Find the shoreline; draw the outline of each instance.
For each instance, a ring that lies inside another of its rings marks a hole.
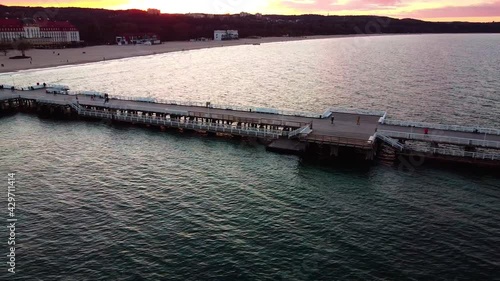
[[[121,59],[184,51],[214,48],[258,44],[324,39],[376,36],[390,35],[388,34],[355,34],[353,35],[333,35],[298,37],[264,37],[256,39],[245,38],[232,41],[173,41],[151,46],[143,45],[129,45],[125,46],[111,45],[103,45],[79,48],[63,49],[33,49],[26,52],[26,55],[32,57],[32,60],[28,59],[14,60],[8,58],[17,55],[18,51],[12,50],[5,56],[0,55],[0,63],[5,66],[0,68],[0,75],[8,73],[16,73],[27,70],[33,70],[50,68],[64,66],[69,66]]]

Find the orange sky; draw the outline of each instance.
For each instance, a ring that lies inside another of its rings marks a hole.
[[[122,9],[135,8],[139,9],[158,8],[164,13],[210,13],[219,14],[244,12],[270,14],[302,14],[306,13],[338,15],[380,15],[401,18],[407,17],[435,21],[446,21],[459,20],[483,22],[500,21],[500,0],[181,0],[101,0],[93,1],[71,0],[3,0],[1,4],[8,5],[24,6],[65,7],[70,6],[115,9]]]

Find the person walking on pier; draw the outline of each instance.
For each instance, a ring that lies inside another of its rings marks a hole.
[[[360,125],[360,116],[358,116],[357,119],[357,125]]]
[[[332,113],[331,120],[331,124],[334,124],[334,116]]]

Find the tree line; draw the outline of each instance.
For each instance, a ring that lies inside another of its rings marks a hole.
[[[436,22],[428,22],[412,19],[400,19],[372,16],[342,16],[296,15],[291,16],[277,15],[247,15],[243,17],[239,15],[218,15],[203,17],[198,17],[182,14],[169,14],[153,15],[141,10],[113,10],[78,8],[50,8],[28,7],[14,7],[0,6],[0,16],[14,18],[49,18],[53,20],[69,21],[79,29],[81,38],[89,45],[106,44],[114,44],[116,36],[133,33],[154,33],[159,36],[162,41],[179,41],[203,37],[212,38],[214,29],[238,29],[241,38],[256,36],[298,36],[354,34],[390,33],[394,34],[417,33],[500,33],[500,23]]]

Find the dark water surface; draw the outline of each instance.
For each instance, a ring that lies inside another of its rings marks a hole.
[[[415,165],[410,170],[380,165],[370,168],[329,168],[301,162],[297,157],[267,153],[262,145],[133,128],[115,127],[102,123],[42,120],[35,116],[20,114],[0,118],[0,172],[5,180],[7,172],[17,172],[16,280],[399,280],[494,280],[500,271],[500,176],[479,170],[460,171]],[[357,43],[340,40],[323,40],[239,47],[160,55],[164,62],[176,55],[177,64],[160,64],[166,71],[146,73],[147,65],[159,62],[148,57],[74,67],[16,74],[16,80],[36,81],[40,76],[66,72],[62,82],[78,89],[90,88],[120,89],[121,94],[132,95],[131,84],[147,85],[140,77],[150,75],[147,94],[153,95],[170,86],[176,100],[189,96],[195,101],[215,96],[226,103],[239,103],[312,110],[318,105],[352,104],[358,107],[379,109],[387,104],[398,117],[415,120],[478,123],[497,128],[500,110],[498,52],[500,37],[491,35],[382,36]],[[244,59],[234,54],[235,62],[227,62],[182,66],[183,56],[191,56],[191,62],[218,57],[220,53],[252,53],[245,59],[262,65],[249,70],[238,63]],[[200,84],[232,76],[221,65],[244,69],[245,74],[234,71],[241,84],[227,83],[214,87]],[[3,232],[1,281],[13,277],[7,274],[7,232]],[[383,71],[368,71],[376,76],[353,80],[354,72],[380,65],[386,63]],[[298,65],[272,63],[255,59],[277,55],[296,60]],[[334,57],[338,63],[316,62],[311,50],[327,51],[316,56]],[[331,49],[342,44],[372,51],[368,54],[358,50],[349,55],[349,48]],[[171,82],[191,79],[182,75],[196,71],[189,84]],[[114,75],[111,66],[116,64],[121,66]],[[442,59],[425,62],[430,55]],[[237,91],[244,83],[249,89]],[[451,43],[437,47],[443,40]],[[211,69],[211,75],[200,74]],[[2,218],[8,217],[5,207]],[[471,48],[475,44],[485,48]],[[281,84],[275,79],[286,79]]]
[[[17,175],[18,229],[18,277],[39,277],[43,280],[195,280],[270,280],[401,279],[441,279],[480,280],[491,279],[498,274],[500,255],[498,249],[500,201],[499,177],[482,173],[461,174],[422,167],[410,172],[382,166],[361,170],[323,168],[301,163],[297,158],[269,153],[258,145],[156,132],[135,128],[115,128],[99,123],[47,121],[26,114],[3,118],[0,124],[2,149],[0,167],[2,171],[15,171]]]

